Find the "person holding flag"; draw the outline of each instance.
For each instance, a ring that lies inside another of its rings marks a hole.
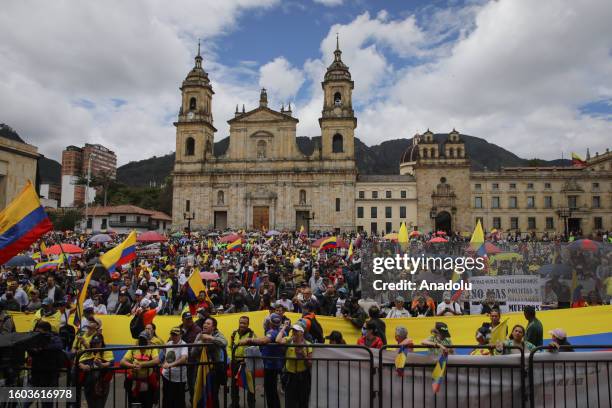
[[[493,342],[499,338],[497,331],[492,331],[491,338],[491,344],[496,344],[496,348],[495,350],[496,354],[520,354],[520,350],[516,349],[518,348],[522,349],[525,354],[529,353],[537,347],[525,339],[525,329],[522,325],[518,324],[513,327],[509,340]],[[507,325],[507,319],[499,326]]]

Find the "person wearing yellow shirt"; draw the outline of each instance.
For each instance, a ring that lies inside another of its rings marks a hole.
[[[154,323],[150,323],[145,326],[145,329],[148,333],[150,337],[150,344],[153,345],[157,345],[159,346],[167,344],[156,334],[156,327]]]
[[[45,298],[42,302],[42,307],[35,313],[33,321],[33,326],[34,328],[39,321],[46,321],[50,323],[53,333],[58,334],[60,326],[61,320],[61,313],[55,309],[53,299],[49,298]]]
[[[119,364],[123,367],[129,368],[124,385],[128,396],[128,407],[136,403],[140,403],[142,407],[152,407],[156,393],[159,387],[159,379],[156,373],[155,367],[159,365],[159,354],[157,349],[132,349],[127,351]],[[150,337],[147,331],[143,330],[139,335],[137,346],[143,346],[150,345]]]
[[[310,343],[304,339],[304,329],[301,325],[296,324],[291,327],[292,336],[284,337],[285,332],[289,329],[290,323],[286,322],[283,330],[279,331],[276,340],[277,343],[290,345],[293,347],[287,347],[285,354],[286,361],[285,366],[285,370],[287,374],[287,381],[285,389],[285,407],[308,408],[308,400],[310,395],[311,381],[311,377],[310,368],[312,364],[311,358],[312,352],[312,347],[309,347]]]
[[[102,351],[89,351],[82,354],[79,359],[79,369],[81,374],[79,380],[84,386],[85,397],[87,402],[87,406],[93,408],[104,408],[109,392],[109,385],[113,375],[112,371],[105,369],[111,366],[114,359],[112,351],[108,350]],[[90,338],[89,347],[93,349],[105,348],[106,346],[102,335],[96,333]]]
[[[84,333],[78,334],[75,338],[73,342],[72,348],[72,352],[76,354],[77,353],[83,350],[90,348],[90,344],[93,337],[98,334],[99,326],[97,320],[90,320],[87,325]]]

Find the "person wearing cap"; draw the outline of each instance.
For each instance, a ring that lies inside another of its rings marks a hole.
[[[185,387],[187,380],[187,369],[186,364],[188,360],[188,348],[183,346],[186,344],[181,338],[181,327],[173,327],[170,331],[170,339],[166,344],[171,347],[164,349],[165,353],[165,358],[162,367],[163,393],[162,408],[183,408],[186,406],[185,401]]]
[[[40,292],[36,289],[32,289],[30,292],[30,299],[28,303],[25,308],[24,312],[27,314],[34,313],[42,307],[42,302],[40,298]]]
[[[357,340],[357,344],[371,348],[381,349],[384,345],[382,339],[376,335],[377,328],[374,322],[370,321],[367,321],[362,328],[362,336]]]
[[[119,305],[119,300],[120,286],[118,280],[113,280],[111,286],[111,290],[107,297],[106,302],[106,309],[108,314],[116,314],[116,311]]]
[[[231,363],[232,373],[238,373],[241,365],[246,365],[245,359],[246,345],[239,345],[242,340],[250,339],[255,337],[255,334],[249,326],[250,320],[247,315],[239,317],[239,328],[233,332],[230,339],[230,350],[233,350],[233,354]],[[232,383],[231,393],[232,407],[239,407],[239,399],[238,384]],[[244,387],[247,393],[247,403],[249,408],[255,408],[255,394],[250,392],[248,387]],[[246,370],[246,367],[241,368]]]
[[[50,298],[45,298],[42,302],[42,308],[35,313],[33,321],[35,326],[38,321],[46,321],[50,323],[53,333],[58,334],[60,326],[61,318],[60,312],[55,309],[54,304],[54,300]]]
[[[134,303],[132,307],[131,314],[134,315],[137,313],[140,306],[140,303],[143,299],[144,293],[141,289],[137,289],[134,293]]]
[[[129,297],[129,292],[123,288],[119,293],[118,304],[115,313],[117,315],[129,315],[131,312],[131,308],[132,308]]]
[[[88,320],[85,328],[80,330],[77,334],[73,342],[71,351],[75,354],[82,350],[89,348],[90,342],[94,335],[99,334],[99,327],[97,319],[92,317],[88,318],[84,318],[84,320]]]
[[[254,283],[250,283],[247,293],[245,297],[245,303],[249,310],[250,311],[255,311],[259,310],[260,302],[260,296]]]
[[[221,384],[226,384],[226,351],[228,343],[222,332],[217,329],[217,320],[212,317],[208,317],[204,324],[201,332],[196,338],[195,343],[204,343],[207,350],[209,361],[214,362],[213,369],[212,385],[213,407],[219,408],[219,391]],[[193,351],[197,351],[200,355],[198,347]]]
[[[428,350],[435,355],[437,355],[441,352],[445,353],[454,354],[454,349],[450,348],[453,345],[450,338],[451,336],[446,323],[440,322],[436,322],[434,327],[431,331],[431,336],[421,342],[423,343],[421,344],[434,347]]]
[[[502,341],[498,342],[495,346],[496,347],[495,352],[497,354],[520,354],[520,352],[517,348],[523,349],[524,353],[527,354],[537,347],[525,339],[525,328],[521,325],[516,324],[512,329],[509,339]]]
[[[443,301],[438,306],[436,312],[436,316],[449,316],[462,315],[463,313],[461,307],[458,302],[452,300],[452,297],[450,292],[447,291],[443,293]]]
[[[289,297],[286,291],[282,291],[280,294],[279,299],[277,299],[276,304],[283,307],[284,311],[289,312],[293,312],[294,306],[292,301]]]
[[[110,367],[114,359],[113,351],[109,350],[90,352],[89,351],[82,353],[78,361],[80,373],[83,378],[79,379],[84,386],[84,392],[88,407],[99,408],[104,408],[110,389],[109,385],[113,375],[111,371],[104,371],[104,368]],[[91,339],[89,343],[89,348],[93,349],[104,348],[106,347],[102,334],[95,334]]]
[[[261,354],[263,359],[264,371],[264,391],[267,408],[280,408],[280,401],[277,389],[278,378],[283,367],[284,349],[268,345],[275,343],[281,329],[282,317],[273,312],[270,316],[268,328],[264,337],[244,339],[237,343],[240,345],[257,345],[261,346]]]
[[[537,347],[543,345],[543,326],[541,322],[536,318],[536,311],[534,306],[528,305],[524,309],[524,317],[528,320],[528,324],[526,328],[525,339],[529,342],[533,344]]]
[[[329,340],[328,344],[346,344],[346,342],[343,337],[341,333],[341,332],[335,330],[329,333],[329,335],[325,336],[325,339]]]
[[[285,355],[286,361],[284,369],[286,374],[285,383],[285,407],[308,408],[308,400],[310,395],[311,381],[311,375],[310,370],[312,363],[311,359],[312,353],[312,347],[309,347],[310,343],[304,339],[304,328],[297,324],[290,326],[290,323],[285,323],[284,330],[279,331],[275,342],[291,346],[286,348]],[[284,335],[291,327],[291,336]]]
[[[191,313],[187,311],[182,314],[182,322],[179,327],[182,333],[181,338],[187,344],[193,344],[201,331],[201,328],[194,323]],[[196,353],[189,353],[188,362],[193,364],[187,367],[187,383],[190,395],[190,400],[193,400],[194,388],[196,379],[197,369],[196,365],[199,361],[199,355]]]
[[[565,330],[560,328],[556,328],[548,332],[551,336],[551,341],[548,346],[549,346],[549,352],[574,352],[575,350],[571,347],[571,343],[567,339],[567,334]]]
[[[407,318],[412,316],[410,312],[404,308],[404,304],[405,300],[402,296],[397,296],[395,299],[394,305],[389,311],[386,316],[386,318]]]
[[[336,303],[335,316],[338,317],[342,317],[342,311],[345,304],[347,300],[348,292],[347,288],[342,287],[336,290],[338,296]]]
[[[320,307],[321,315],[328,316],[334,316],[336,313],[336,305],[338,297],[334,285],[331,283],[327,283],[325,292],[321,295]]]
[[[159,365],[159,354],[156,348],[143,349],[139,348],[128,350],[122,359],[120,365],[129,369],[124,384],[128,398],[128,407],[136,403],[140,403],[143,408],[152,408],[154,401],[154,397],[159,386],[159,380],[157,376],[155,367]],[[137,346],[148,346],[150,343],[150,337],[147,331],[143,330],[139,335],[137,342]]]
[[[477,342],[479,346],[484,346],[489,344],[491,333],[491,329],[490,324],[485,322],[476,332],[475,337]],[[473,355],[488,356],[493,355],[492,351],[492,347],[490,348],[475,348],[469,355]]]

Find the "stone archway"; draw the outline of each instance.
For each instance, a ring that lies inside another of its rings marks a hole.
[[[452,219],[451,214],[446,211],[441,211],[436,215],[435,222],[435,231],[445,231],[449,235],[452,231]]]

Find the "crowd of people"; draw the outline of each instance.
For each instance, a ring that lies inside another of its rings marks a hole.
[[[234,374],[239,371],[249,356],[263,359],[265,396],[267,407],[280,407],[278,383],[291,406],[308,406],[312,343],[346,344],[341,332],[333,331],[327,335],[316,316],[335,316],[346,320],[363,333],[356,344],[378,349],[387,344],[385,318],[404,318],[460,315],[465,313],[469,298],[454,298],[450,292],[434,293],[415,291],[380,304],[363,298],[360,275],[363,245],[382,242],[382,237],[359,235],[338,236],[336,241],[348,243],[330,251],[320,251],[307,235],[294,232],[284,233],[242,232],[239,251],[226,251],[229,240],[218,234],[178,234],[141,252],[136,260],[109,274],[98,262],[98,257],[123,240],[123,235],[103,244],[92,242],[89,235],[72,233],[47,235],[24,254],[42,261],[54,258],[45,255],[44,248],[60,242],[77,246],[82,252],[74,255],[64,254],[66,261],[50,271],[42,272],[32,267],[2,267],[0,275],[0,334],[15,332],[15,326],[9,310],[33,314],[33,330],[51,338],[47,350],[61,351],[71,360],[75,356],[89,406],[104,406],[112,377],[104,369],[116,364],[129,370],[124,386],[129,400],[149,407],[155,403],[155,390],[164,387],[162,406],[183,406],[185,389],[193,400],[202,347],[185,346],[189,344],[205,344],[212,371],[216,405],[219,386],[227,383],[227,359],[233,355],[230,365]],[[498,248],[521,256],[489,266],[499,273],[532,273],[531,263],[567,264],[583,277],[594,278],[598,300],[591,297],[581,305],[609,302],[612,295],[611,253],[578,252],[568,258],[561,250],[561,242],[531,243],[497,235],[489,237]],[[544,329],[532,307],[525,307],[526,324],[513,326],[500,336],[496,329],[501,323],[500,305],[493,298],[481,305],[487,320],[475,333],[473,355],[490,355],[528,351],[543,344]],[[133,315],[130,327],[137,346],[158,346],[129,350],[118,362],[109,351],[86,351],[105,348],[104,329],[98,314]],[[445,323],[437,321],[431,330],[431,336],[417,344],[410,338],[407,326],[396,327],[393,343],[409,351],[425,346],[432,353],[453,353],[451,332]],[[259,310],[270,311],[264,322],[264,337],[256,337],[247,315],[240,317],[239,325],[228,339],[217,328],[216,314],[243,313]],[[577,306],[565,303],[565,289],[556,275],[546,285],[543,304],[549,308]],[[178,315],[182,322],[171,330],[169,338],[160,338],[156,333],[155,319],[156,315]],[[566,332],[560,328],[548,329],[552,340],[550,351],[571,351]],[[93,271],[77,327],[73,325],[79,292],[89,271]],[[448,239],[452,245],[441,251],[465,251],[467,238],[454,233]],[[188,280],[193,273],[208,273],[202,279],[206,289],[194,294]],[[48,364],[49,353],[32,352],[30,356],[32,369]],[[429,234],[413,238],[410,251],[427,251]],[[37,379],[39,385],[57,384],[57,378],[46,377]],[[255,396],[249,389],[245,400],[250,408],[254,406]],[[238,392],[234,386],[231,394],[233,405],[238,406]],[[291,323],[286,312],[299,313],[302,317]]]

